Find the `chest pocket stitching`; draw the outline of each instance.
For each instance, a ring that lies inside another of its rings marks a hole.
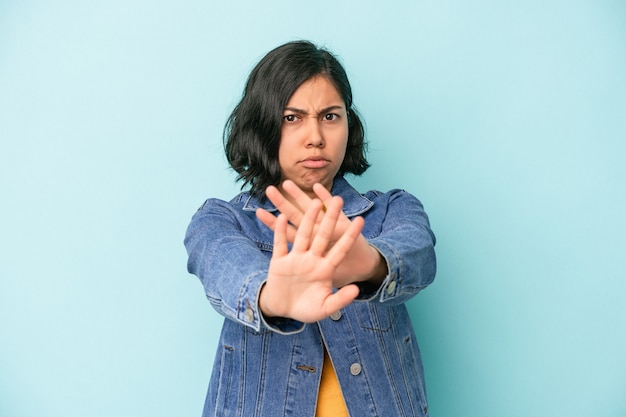
[[[388,332],[391,326],[391,313],[389,308],[378,308],[370,303],[364,303],[362,308],[357,308],[356,312],[360,327],[364,330],[380,332]]]

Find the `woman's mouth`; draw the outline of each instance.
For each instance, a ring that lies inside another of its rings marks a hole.
[[[300,163],[303,167],[311,169],[317,169],[326,167],[330,162],[327,160],[321,157],[311,157],[303,160]]]

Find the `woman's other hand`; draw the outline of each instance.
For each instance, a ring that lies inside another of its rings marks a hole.
[[[387,273],[387,266],[385,260],[376,249],[369,244],[363,235],[359,233],[354,243],[335,271],[333,278],[334,286],[338,288],[354,282],[369,282],[380,285]],[[266,191],[266,196],[287,219],[291,224],[287,225],[286,234],[288,241],[293,242],[307,210],[313,202],[319,200],[311,198],[292,181],[288,180],[283,183],[282,188],[285,194],[275,187],[270,186]],[[326,209],[326,213],[319,211],[315,219],[313,233],[316,233],[317,227],[328,213],[328,207],[332,200],[340,197],[333,197],[327,189],[320,184],[315,184],[313,190]],[[336,243],[350,226],[352,222],[344,213],[340,211],[328,245],[329,249]],[[261,209],[257,209],[257,216],[265,225],[276,232],[277,219],[273,214]]]

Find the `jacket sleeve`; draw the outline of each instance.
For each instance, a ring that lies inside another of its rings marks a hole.
[[[188,271],[198,277],[203,285],[207,299],[218,312],[227,318],[258,331],[264,326],[281,333],[289,333],[301,330],[304,324],[285,319],[268,324],[262,316],[258,304],[260,289],[266,280],[269,266],[269,258],[245,232],[241,222],[251,222],[250,219],[237,212],[235,207],[221,200],[208,199],[193,217],[187,230],[184,243],[188,254]]]
[[[423,289],[433,282],[436,273],[435,236],[430,227],[428,218],[420,201],[408,192],[401,190],[395,190],[380,196],[378,204],[387,204],[386,211],[380,227],[380,233],[376,236],[368,239],[369,243],[379,251],[387,263],[388,273],[383,282],[379,287],[368,293],[363,293],[358,300],[395,304],[404,303]]]

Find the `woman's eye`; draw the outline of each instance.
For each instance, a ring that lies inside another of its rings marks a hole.
[[[298,118],[297,115],[291,114],[292,115],[287,115],[283,117],[283,119],[285,122],[292,123],[296,121],[297,121]]]
[[[329,114],[324,115],[324,120],[329,121],[333,121],[338,119],[340,117],[336,114],[332,113],[327,113]]]

